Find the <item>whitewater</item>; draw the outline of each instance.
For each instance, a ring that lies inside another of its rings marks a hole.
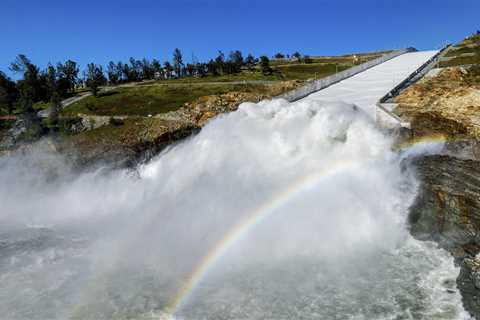
[[[408,234],[407,213],[419,186],[414,170],[409,165],[409,157],[423,153],[421,149],[392,151],[393,138],[381,131],[363,107],[341,99],[329,100],[314,95],[294,103],[278,100],[242,104],[237,111],[214,118],[197,135],[167,149],[149,162],[131,170],[91,170],[80,174],[73,171],[67,160],[47,149],[41,141],[30,152],[0,159],[0,314],[2,319],[371,319],[467,319],[455,281],[459,271],[448,254],[433,243],[417,241]]]

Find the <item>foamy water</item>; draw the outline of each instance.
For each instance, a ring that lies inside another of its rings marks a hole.
[[[136,171],[96,171],[78,175],[71,172],[65,160],[40,149],[20,158],[0,158],[0,313],[6,319],[319,319],[467,319],[455,283],[458,272],[448,254],[430,243],[416,241],[408,234],[406,219],[418,185],[414,173],[400,165],[402,157],[391,150],[392,139],[379,132],[368,117],[347,104],[304,100],[293,104],[282,101],[243,104],[237,112],[221,116],[208,123],[199,134],[167,150]],[[417,146],[414,155],[423,152]]]

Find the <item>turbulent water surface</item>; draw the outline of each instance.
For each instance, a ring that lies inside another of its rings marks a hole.
[[[213,120],[196,136],[171,148],[135,171],[95,171],[78,175],[70,172],[68,162],[40,148],[22,156],[0,159],[0,312],[2,319],[374,319],[466,319],[455,283],[458,272],[448,254],[431,243],[418,242],[409,236],[405,219],[417,188],[415,176],[402,162],[402,155],[391,151],[391,139],[378,131],[368,117],[348,104],[326,103],[305,100],[293,104],[277,101],[241,105],[238,111]]]

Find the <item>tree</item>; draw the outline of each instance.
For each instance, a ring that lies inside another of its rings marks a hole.
[[[19,97],[19,92],[14,82],[9,78],[2,72],[0,70],[0,109],[4,108],[10,115],[13,111],[13,107],[15,103]]]
[[[254,69],[256,62],[256,60],[252,54],[249,54],[245,60],[245,64],[250,71],[252,71]]]
[[[130,64],[129,73],[128,77],[128,81],[140,81],[142,77],[141,72],[142,74],[141,62],[137,60],[132,57],[131,56],[129,60]]]
[[[126,82],[131,82],[135,80],[131,77],[135,75],[133,73],[132,75],[131,69],[129,65],[125,63],[125,64],[122,65],[121,68],[125,83]]]
[[[170,79],[172,77],[172,73],[174,70],[174,69],[170,63],[171,62],[166,61],[164,64],[164,68],[167,79]]]
[[[188,63],[186,67],[186,71],[188,76],[194,76],[195,74],[196,68],[195,70],[195,65],[193,64]]]
[[[47,69],[45,73],[46,84],[48,89],[48,95],[50,96],[55,92],[57,91],[57,73],[56,69],[52,65],[48,65]]]
[[[57,69],[60,78],[65,78],[69,86],[69,92],[73,94],[75,93],[75,87],[78,79],[79,67],[78,67],[76,62],[71,60],[67,60],[64,64],[58,63],[57,65]]]
[[[108,79],[109,83],[114,85],[119,83],[121,76],[121,68],[119,71],[118,67],[117,63],[116,65],[113,61],[110,61],[107,66],[107,71]]]
[[[180,49],[176,48],[174,51],[173,56],[173,67],[177,77],[180,77],[181,75],[181,71],[183,64],[183,58]]]
[[[213,59],[209,59],[211,60],[207,63],[207,72],[212,75],[215,76],[219,75],[218,74],[218,71],[217,64]]]
[[[153,59],[151,64],[153,72],[154,78],[156,78],[157,79],[162,77],[163,71],[161,63],[156,59]]]
[[[17,86],[19,90],[21,96],[26,97],[27,95],[32,102],[43,101],[48,101],[48,90],[46,84],[46,77],[42,76],[39,68],[35,65],[23,54],[19,54],[14,62],[12,62],[10,66],[10,70],[15,73],[23,73],[23,79],[18,82]]]
[[[292,54],[292,57],[296,59],[296,60],[300,62],[301,60],[302,55],[297,51],[296,52]]]
[[[308,55],[304,55],[304,59],[303,59],[305,64],[308,64],[313,63],[313,59]]]
[[[48,118],[49,127],[53,129],[58,128],[59,114],[62,108],[61,100],[59,95],[56,91],[52,95],[50,103],[50,112]]]
[[[221,75],[224,74],[225,64],[225,56],[223,52],[222,51],[218,51],[218,54],[216,58],[215,59],[216,69],[216,73]]]
[[[237,50],[236,51],[230,52],[229,59],[229,61],[232,65],[233,72],[237,73],[241,72],[241,69],[244,64],[244,59],[242,55],[241,51]]]
[[[86,83],[87,87],[91,90],[92,94],[96,97],[98,93],[99,87],[105,84],[106,83],[106,79],[104,75],[102,67],[93,63],[91,63],[87,65],[86,76],[85,74],[86,79]]]
[[[123,72],[125,71],[124,69],[126,65],[125,65],[120,61],[119,61],[116,66],[116,69],[118,73],[118,83],[119,83],[127,81],[128,76],[127,73]]]
[[[40,118],[38,116],[36,111],[33,107],[33,103],[29,95],[21,95],[19,102],[19,110],[25,126],[26,130],[24,137],[28,139],[34,139],[40,137],[43,131]]]
[[[208,71],[208,67],[207,64],[203,63],[196,63],[195,65],[195,69],[196,75],[200,77],[204,77]]]
[[[261,56],[260,59],[260,66],[261,70],[264,75],[268,75],[272,73],[272,70],[270,66],[270,61],[268,57],[266,56]]]
[[[285,57],[282,53],[278,53],[273,56],[277,59],[284,59]]]
[[[150,80],[154,78],[154,71],[151,62],[145,58],[141,61],[142,77],[144,80],[146,80],[144,79]]]

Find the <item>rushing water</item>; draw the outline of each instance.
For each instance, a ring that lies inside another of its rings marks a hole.
[[[0,159],[0,313],[2,319],[383,319],[466,319],[455,283],[458,272],[448,254],[431,243],[417,242],[407,232],[406,217],[418,185],[414,174],[402,162],[405,156],[391,151],[391,138],[379,132],[368,118],[350,105],[305,100],[294,104],[278,101],[242,105],[238,111],[213,120],[197,135],[169,149],[135,171],[96,171],[77,175],[71,172],[66,161],[41,147],[23,156]]]

